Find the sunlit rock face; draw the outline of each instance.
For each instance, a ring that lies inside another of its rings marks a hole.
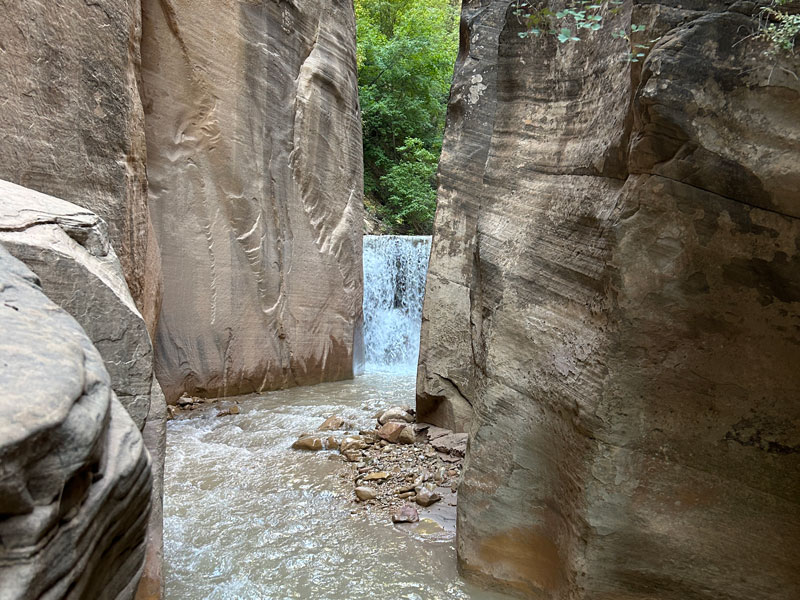
[[[162,251],[165,287],[157,340],[157,373],[169,401],[186,392],[195,395],[227,395],[351,377],[361,319],[361,228],[363,220],[361,136],[356,77],[354,13],[350,2],[329,1],[220,3],[207,0],[143,1],[143,70],[151,212]]]
[[[0,73],[0,178],[81,205],[104,219],[133,298],[152,332],[160,298],[160,265],[155,237],[149,222],[146,187],[144,124],[139,85],[141,14],[139,0],[113,0],[54,2],[50,0],[6,0],[2,3]]]
[[[144,538],[150,509],[151,469],[138,428],[115,396],[100,355],[76,321],[42,293],[36,276],[0,246],[0,365],[0,462],[3,474],[0,480],[0,595],[4,600],[82,598],[132,598],[144,560]]]
[[[800,59],[763,57],[764,42],[744,36],[753,28],[746,2],[625,2],[619,15],[606,15],[606,28],[577,43],[560,45],[551,36],[523,38],[512,1],[465,2],[461,49],[451,99],[440,174],[441,185],[424,310],[418,387],[420,416],[449,427],[459,423],[471,431],[464,481],[459,493],[458,554],[465,574],[535,598],[790,599],[800,596],[800,322],[800,97]],[[661,36],[642,63],[627,62],[628,43],[609,34],[632,23],[648,26],[639,43]]]

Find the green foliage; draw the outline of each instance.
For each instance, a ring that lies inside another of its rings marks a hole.
[[[370,200],[369,205],[378,205],[378,216],[386,222],[394,233],[430,233],[435,206],[435,172],[441,147],[446,105],[458,43],[458,10],[447,0],[356,0],[359,86],[364,132],[365,194]]]
[[[618,14],[623,7],[623,0],[569,0],[563,10],[555,11],[547,7],[541,8],[534,8],[530,0],[517,0],[514,13],[529,29],[518,34],[522,38],[533,36],[549,35],[555,37],[559,43],[580,42],[583,35],[603,29],[605,24],[604,17]],[[625,39],[631,44],[632,50],[627,56],[628,62],[639,62],[645,55],[645,51],[658,40],[649,40],[648,44],[640,43],[634,44],[631,39],[632,34],[644,32],[646,28],[644,25],[632,24],[630,31],[620,29],[612,32],[612,37]]]
[[[791,14],[779,8],[789,3],[789,0],[771,0],[770,4],[762,8],[759,14],[759,36],[769,41],[773,48],[773,52],[782,50],[793,54],[800,32],[800,14]]]
[[[415,138],[409,138],[397,150],[400,155],[400,160],[392,165],[380,181],[385,190],[390,194],[383,208],[383,220],[393,229],[416,234],[430,233],[436,208],[435,177],[439,155],[426,149],[422,141]]]

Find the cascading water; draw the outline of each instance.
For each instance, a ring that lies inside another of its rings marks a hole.
[[[363,251],[364,277],[364,333],[366,368],[367,372],[389,372],[399,374],[415,374],[419,349],[422,308],[431,242],[430,236],[364,236]]]

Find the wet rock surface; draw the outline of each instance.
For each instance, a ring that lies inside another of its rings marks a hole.
[[[475,580],[541,599],[574,598],[784,600],[800,597],[800,403],[800,346],[797,325],[800,318],[800,180],[800,56],[767,57],[764,41],[748,36],[754,25],[746,2],[625,1],[617,14],[605,13],[605,27],[574,44],[559,44],[549,36],[526,36],[512,0],[470,1],[463,2],[462,36],[439,171],[440,188],[423,317],[417,404],[420,420],[473,434],[459,499],[458,551],[461,570]],[[637,64],[625,60],[631,44],[611,33],[643,23],[642,43],[660,36]],[[564,3],[546,2],[556,12]]]
[[[150,464],[140,431],[115,396],[103,360],[77,322],[42,293],[35,275],[0,246],[0,363],[0,463],[4,469],[0,484],[0,597],[10,600],[25,600],[31,598],[132,598],[142,570],[152,485]]]

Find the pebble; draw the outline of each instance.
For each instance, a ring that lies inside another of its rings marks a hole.
[[[405,504],[392,515],[392,523],[414,523],[419,521],[419,515],[417,510],[411,504]]]
[[[373,488],[365,486],[360,486],[355,488],[355,494],[359,501],[363,501],[372,500],[377,497],[377,491]]]
[[[338,416],[334,415],[325,420],[322,425],[318,427],[317,431],[330,431],[339,430],[343,428],[345,423],[344,419]]]
[[[385,471],[375,472],[367,474],[363,479],[367,481],[378,480],[382,480],[386,479],[391,475]]]

